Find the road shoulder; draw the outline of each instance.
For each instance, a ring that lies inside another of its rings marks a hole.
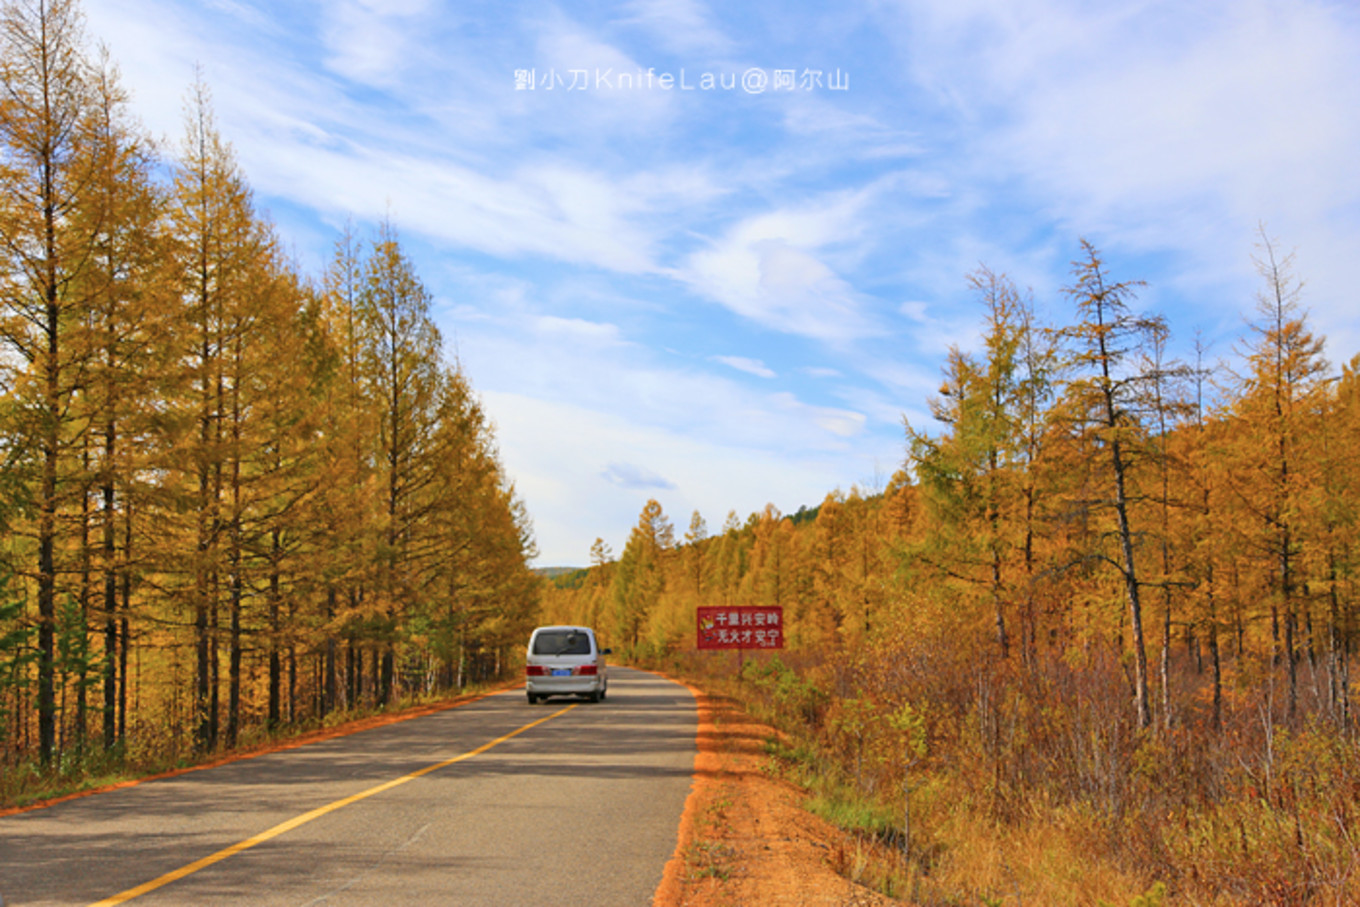
[[[845,864],[857,845],[849,836],[799,807],[803,791],[768,771],[770,760],[764,747],[775,731],[747,716],[735,702],[692,688],[698,706],[699,723],[694,785],[682,819],[678,846],[654,899],[654,907],[719,907],[723,905],[892,905],[901,903],[866,889],[835,872],[834,863]]]
[[[335,725],[296,733],[216,754],[195,764],[147,774],[112,783],[95,785],[59,795],[16,805],[0,807],[0,818],[43,809],[72,800],[140,785],[149,782],[214,768],[231,763],[348,735],[466,705],[515,687],[519,684],[509,684],[469,693],[458,694],[436,702],[408,706],[381,713],[350,719]]]

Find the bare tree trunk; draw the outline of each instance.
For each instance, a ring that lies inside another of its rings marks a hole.
[[[1217,621],[1214,611],[1213,597],[1211,592],[1210,599],[1209,644],[1211,655],[1212,675],[1213,711],[1213,723],[1215,730],[1222,730],[1222,682],[1221,659],[1218,632]]]
[[[117,742],[118,660],[119,640],[117,618],[117,584],[115,491],[112,476],[112,460],[115,444],[115,429],[111,421],[105,430],[105,468],[108,472],[101,490],[103,523],[102,530],[102,544],[104,560],[104,578],[103,601],[104,631],[103,744],[105,749],[112,749]]]
[[[1116,440],[1112,445],[1112,458],[1116,479],[1116,506],[1125,585],[1134,650],[1135,690],[1135,703],[1139,727],[1150,727],[1151,717],[1148,690],[1147,660],[1144,639],[1141,602],[1134,557],[1132,532],[1127,513],[1127,501],[1124,476],[1124,464],[1120,454],[1119,445]]]
[[[337,592],[334,586],[328,586],[326,598],[326,634],[322,682],[321,717],[325,717],[336,708],[337,694],[337,644],[333,624],[336,608]]]

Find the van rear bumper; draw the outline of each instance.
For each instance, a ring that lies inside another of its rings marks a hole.
[[[548,676],[527,678],[525,688],[527,693],[539,696],[588,694],[600,691],[605,688],[607,678],[598,675],[579,677],[575,676],[559,677]]]

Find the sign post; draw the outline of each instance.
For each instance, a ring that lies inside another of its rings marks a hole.
[[[741,606],[737,607],[697,607],[697,649],[704,649],[780,649],[784,647],[784,628],[783,609],[779,606],[762,607]]]

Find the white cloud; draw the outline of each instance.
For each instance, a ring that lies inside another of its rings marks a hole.
[[[713,356],[713,360],[724,364],[734,369],[760,377],[770,379],[777,377],[776,373],[765,365],[762,360],[736,356]]]
[[[930,321],[927,311],[928,303],[921,301],[905,301],[900,304],[898,308],[899,312],[904,316],[913,321],[924,323]]]
[[[790,393],[782,392],[773,395],[772,400],[776,406],[786,411],[810,420],[823,430],[839,438],[846,439],[852,438],[860,434],[868,421],[862,413],[846,410],[806,404]]]
[[[557,121],[578,141],[584,137],[617,138],[623,135],[644,134],[655,138],[675,114],[675,92],[657,88],[654,74],[649,76],[650,63],[643,63],[556,10],[552,15],[536,19],[531,26],[537,32],[536,55],[530,64],[541,84],[537,89],[520,93],[546,118]],[[585,87],[571,90],[572,85]]]
[[[731,52],[732,42],[712,23],[708,9],[696,0],[631,0],[623,5],[624,17],[619,20],[620,24],[636,25],[641,27],[654,39],[673,52],[699,55],[698,60]]]
[[[871,453],[851,460],[801,452],[797,447],[777,452],[730,443],[709,433],[696,434],[662,426],[640,424],[623,411],[610,412],[513,393],[489,391],[482,393],[489,411],[495,414],[498,438],[505,464],[534,521],[542,564],[585,565],[592,540],[600,536],[618,553],[626,545],[627,533],[648,498],[657,497],[674,523],[684,525],[688,513],[698,509],[714,526],[732,509],[743,516],[773,502],[786,512],[821,501],[830,489],[862,479],[879,467]],[[671,482],[671,489],[648,484],[634,488],[618,482],[633,470]],[[629,465],[646,462],[645,469]]]
[[[722,444],[749,449],[798,449],[813,457],[846,452],[846,441],[863,424],[855,413],[800,400],[787,393],[770,393],[724,373],[695,369],[685,360],[656,352],[612,324],[526,312],[531,301],[488,318],[463,318],[449,330],[457,336],[460,359],[478,388],[534,396],[547,402],[627,415],[637,427],[678,432],[694,437],[720,439]],[[611,461],[642,463],[675,481],[673,472],[659,467],[652,458],[603,455],[592,474]],[[761,362],[728,356],[741,364],[764,368]]]
[[[1024,95],[1011,147],[1049,188],[1072,208],[1093,206],[1108,214],[1142,212],[1198,197],[1215,196],[1235,214],[1249,218],[1282,204],[1324,209],[1339,195],[1353,197],[1360,187],[1360,176],[1347,163],[1360,143],[1360,84],[1354,32],[1336,28],[1336,18],[1309,4],[1242,3],[1192,43],[1173,42],[1167,51],[1143,45],[1139,54],[1110,66],[1092,62],[1080,79],[1064,79],[1049,71],[1038,77],[1043,90]]]
[[[526,164],[504,178],[460,164],[370,149],[310,147],[278,136],[257,135],[251,158],[262,164],[249,170],[261,188],[338,217],[350,214],[364,220],[377,220],[391,212],[398,225],[433,239],[498,256],[534,255],[628,274],[657,270],[650,256],[656,239],[640,219],[636,196],[629,196],[621,187],[590,171],[561,165]]]
[[[615,346],[624,342],[618,326],[612,324],[600,323],[577,318],[567,318],[546,315],[537,317],[533,323],[537,332],[548,337],[553,342],[571,343],[578,348],[585,346],[596,348]]]
[[[860,215],[872,193],[838,193],[816,204],[781,209],[744,219],[711,246],[691,255],[679,275],[697,291],[758,324],[774,330],[842,343],[879,332],[880,328],[868,310],[867,299],[826,263],[838,247],[853,243],[865,225]]]
[[[405,77],[425,64],[421,46],[439,6],[428,0],[326,0],[319,17],[326,56],[325,65],[332,72],[353,82],[381,88],[398,88]]]
[[[648,469],[629,463],[611,462],[600,475],[609,483],[625,489],[634,490],[656,489],[661,490],[673,490],[676,486],[666,478]]]
[[[913,156],[920,153],[920,147],[909,143],[910,135],[888,128],[875,116],[847,109],[844,104],[829,100],[814,93],[795,95],[784,103],[784,128],[797,136],[818,136],[833,139],[841,156],[847,153],[869,156]]]
[[[206,0],[205,5],[224,12],[254,30],[278,33],[275,21],[265,15],[258,9],[247,4],[233,0]]]
[[[1135,4],[1093,5],[1072,0],[1020,0],[1002,5],[982,0],[914,0],[878,8],[896,17],[889,28],[917,85],[925,87],[958,118],[953,179],[964,185],[1005,178],[1028,199],[1027,217],[1051,221],[1071,239],[1087,235],[1112,254],[1149,253],[1176,257],[1156,274],[1149,298],[1168,290],[1194,300],[1189,309],[1209,323],[1221,323],[1248,309],[1255,282],[1248,259],[1255,226],[1263,221],[1306,259],[1312,312],[1340,349],[1356,350],[1353,312],[1354,256],[1342,250],[1360,245],[1360,174],[1353,162],[1360,143],[1360,21],[1348,5],[1319,0],[1210,0],[1189,4],[1160,0]],[[1187,335],[1195,325],[1184,311],[1173,326]],[[1072,256],[1063,253],[1047,260],[1050,268]],[[986,236],[988,227],[977,223],[968,232]]]

